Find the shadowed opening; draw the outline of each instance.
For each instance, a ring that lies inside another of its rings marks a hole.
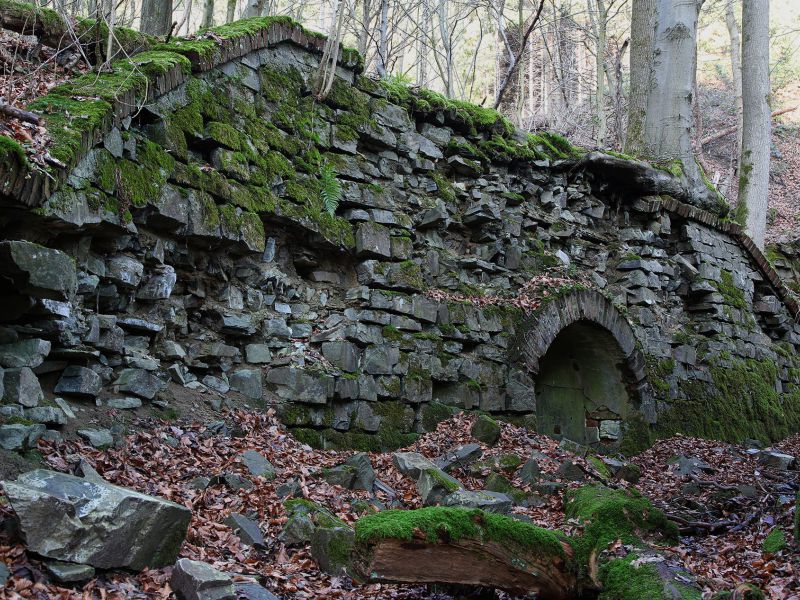
[[[557,336],[539,363],[539,372],[535,384],[538,432],[558,438],[565,438],[579,443],[610,450],[618,447],[621,437],[622,423],[633,410],[625,378],[625,358],[617,342],[608,330],[593,323],[580,321],[564,328]]]

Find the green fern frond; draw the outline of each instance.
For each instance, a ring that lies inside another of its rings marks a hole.
[[[325,164],[321,166],[319,175],[320,187],[320,194],[326,211],[332,216],[334,216],[339,204],[342,194],[342,188],[333,169],[330,164]]]

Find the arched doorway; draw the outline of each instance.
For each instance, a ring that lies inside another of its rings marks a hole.
[[[625,318],[606,297],[594,290],[580,290],[551,300],[521,325],[519,343],[515,347],[521,368],[529,373],[534,382],[538,432],[565,438],[603,450],[615,450],[620,444],[627,428],[626,420],[634,416],[652,424],[655,418],[655,407],[646,378],[645,358],[640,350],[634,330]]]
[[[555,437],[563,437],[582,444],[613,449],[619,444],[623,423],[632,410],[628,388],[625,378],[626,360],[621,349],[611,333],[599,325],[586,321],[578,321],[562,329],[539,362],[539,370],[535,385],[538,432]]]

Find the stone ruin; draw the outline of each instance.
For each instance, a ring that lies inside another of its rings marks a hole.
[[[297,28],[279,21],[260,30],[198,48],[179,43],[148,54],[146,87],[93,101],[76,85],[39,100],[50,126],[64,170],[36,171],[12,153],[0,156],[0,317],[1,445],[22,448],[65,422],[72,405],[98,401],[124,410],[150,404],[167,411],[176,388],[205,391],[211,409],[223,408],[227,390],[237,391],[254,407],[273,403],[295,436],[315,446],[375,450],[401,447],[457,410],[479,410],[602,450],[639,449],[660,433],[681,432],[733,440],[776,439],[800,427],[797,303],[770,263],[734,223],[695,205],[672,177],[647,165],[596,153],[578,153],[558,136],[524,137],[491,111],[443,99],[429,92],[391,89],[361,75],[357,56],[344,55],[330,96],[318,103],[310,93],[323,42]],[[342,196],[332,212],[322,201],[333,171]]]

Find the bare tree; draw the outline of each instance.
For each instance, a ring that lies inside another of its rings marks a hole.
[[[740,220],[744,222],[748,233],[759,248],[764,246],[768,197],[771,132],[771,122],[769,101],[770,91],[769,56],[769,0],[743,0],[742,31],[742,95],[743,119],[739,193],[737,211]]]
[[[743,116],[742,109],[742,75],[741,52],[741,35],[736,13],[737,0],[728,0],[726,8],[726,25],[729,33],[730,43],[731,70],[736,106],[736,138],[734,150],[731,154],[731,170],[729,180],[734,182],[738,177],[739,165],[742,143]]]

